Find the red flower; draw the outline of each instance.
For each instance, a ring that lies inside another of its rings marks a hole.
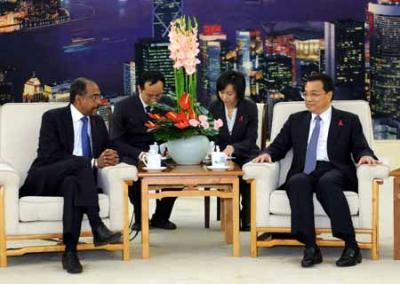
[[[177,118],[178,114],[175,112],[169,112],[164,115],[170,120],[175,122],[176,120],[177,122]]]
[[[344,125],[343,120],[339,120],[337,125],[340,127],[343,127]]]
[[[244,120],[243,115],[242,115],[238,118],[238,122],[241,124],[242,124]]]
[[[150,121],[148,121],[144,124],[147,128],[152,129],[157,127],[157,125]]]
[[[178,122],[174,124],[175,126],[176,127],[180,129],[183,129],[189,127],[190,125],[188,121],[180,121],[182,122]]]
[[[179,105],[182,110],[187,110],[191,107],[191,103],[190,98],[188,93],[184,93],[179,100]]]
[[[161,119],[161,116],[157,114],[153,113],[148,113],[148,116],[152,119],[157,120]]]
[[[176,122],[177,120],[177,122],[188,121],[189,119],[188,120],[188,115],[186,113],[182,112],[181,112],[177,114]]]
[[[192,109],[190,109],[189,112],[189,119],[197,119],[197,115],[195,111]]]

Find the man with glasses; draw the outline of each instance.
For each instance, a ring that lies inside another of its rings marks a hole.
[[[296,239],[305,244],[304,256],[301,262],[302,267],[309,267],[322,262],[322,254],[316,243],[314,218],[313,197],[314,192],[331,221],[333,236],[341,239],[346,243],[341,257],[337,260],[336,265],[342,267],[355,265],[361,262],[362,257],[357,243],[348,205],[343,190],[350,190],[357,191],[357,182],[356,169],[352,159],[359,165],[379,163],[364,136],[358,116],[351,113],[338,110],[330,106],[333,98],[334,86],[332,80],[329,76],[321,74],[313,74],[308,79],[305,86],[304,100],[307,111],[295,113],[290,116],[273,142],[253,162],[274,162],[284,158],[289,149],[293,149],[293,160],[286,181],[282,188],[286,190],[289,199],[291,210],[291,233]]]
[[[63,220],[63,241],[65,245],[65,251],[62,257],[63,268],[70,273],[79,273],[83,271],[76,250],[79,239],[83,214],[87,214],[93,234],[94,245],[99,246],[120,241],[121,236],[120,232],[113,233],[106,227],[99,216],[98,191],[96,179],[96,169],[116,165],[119,159],[116,151],[111,149],[107,130],[103,119],[95,114],[100,102],[100,91],[97,83],[85,78],[77,78],[70,86],[70,104],[66,107],[50,110],[43,114],[39,140],[38,154],[31,166],[24,184],[20,190],[20,196],[60,196],[64,197]]]
[[[165,82],[164,76],[159,71],[145,71],[141,76],[138,83],[138,95],[129,96],[116,104],[113,115],[111,130],[111,138],[117,147],[121,157],[121,161],[137,166],[147,153],[150,145],[154,144],[155,140],[153,134],[149,133],[144,123],[149,120],[148,114],[151,110],[151,103],[159,102],[162,98]],[[152,217],[150,226],[168,230],[176,230],[176,225],[169,220],[176,197],[172,198],[164,198],[157,202],[156,210]],[[129,189],[129,197],[134,207],[135,222],[132,227],[133,230],[141,230],[141,199],[140,180]]]

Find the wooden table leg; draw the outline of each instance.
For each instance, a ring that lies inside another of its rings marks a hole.
[[[394,199],[394,259],[396,260],[400,260],[400,177],[395,177],[393,182],[394,184],[393,192],[394,196],[393,201]]]
[[[225,203],[226,199],[224,198],[220,198],[220,221],[221,231],[225,231]]]
[[[240,211],[239,204],[239,178],[235,178],[232,189],[233,196],[232,201],[232,224],[233,224],[232,228],[233,240],[232,238],[233,246],[233,256],[238,257],[240,254],[240,245],[239,224],[239,209]]]
[[[148,190],[148,185],[143,178],[142,182],[141,187],[141,224],[142,246],[142,258],[149,258],[149,219],[148,214],[149,216],[148,209],[149,211]]]
[[[5,198],[4,187],[0,186],[0,267],[6,267],[7,265],[7,247],[6,243],[5,224],[5,204],[4,200]]]
[[[227,244],[232,244],[233,238],[232,234],[233,232],[233,219],[232,210],[233,205],[232,204],[233,202],[231,198],[228,198],[224,200],[224,224],[225,240]]]

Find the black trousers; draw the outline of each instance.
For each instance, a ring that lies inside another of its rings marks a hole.
[[[250,184],[248,184],[241,176],[239,182],[241,200],[241,204],[240,217],[242,226],[245,225],[250,225],[250,210],[251,206],[250,201]]]
[[[348,179],[342,172],[335,168],[328,162],[318,162],[316,170],[309,175],[302,173],[295,174],[289,178],[285,186],[287,191],[291,209],[291,226],[292,234],[301,242],[309,246],[315,246],[315,227],[314,216],[313,195],[314,191],[318,200],[326,213],[330,219],[333,236],[341,239],[347,242],[354,242],[355,235],[348,204],[343,192],[344,189],[349,189],[350,183]]]
[[[75,157],[70,159],[57,162],[53,164],[37,168],[31,171],[20,191],[20,196],[60,196],[64,197],[63,217],[63,239],[66,246],[66,250],[75,250],[80,236],[83,213],[87,214],[92,230],[94,229],[102,222],[99,216],[98,197],[98,190],[94,171],[91,167],[90,159],[80,157]]]
[[[159,223],[163,223],[169,220],[173,207],[176,197],[169,197],[167,198],[162,198],[161,200],[157,200],[156,205],[156,209],[152,217],[152,221]],[[134,208],[135,223],[141,224],[141,181],[140,179],[132,185],[129,189],[129,198]],[[167,191],[169,189],[163,189]]]

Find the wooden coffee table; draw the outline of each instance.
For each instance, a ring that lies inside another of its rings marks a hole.
[[[170,167],[163,171],[145,171],[140,165],[138,175],[141,180],[142,200],[141,199],[142,209],[142,225],[141,229],[142,241],[142,258],[148,258],[150,254],[149,247],[149,199],[156,199],[168,197],[197,196],[201,197],[210,196],[215,196],[220,198],[222,207],[221,228],[225,234],[225,241],[233,246],[233,256],[239,256],[239,178],[243,173],[239,166],[230,161],[228,170],[210,170],[204,165],[179,165]],[[168,188],[168,191],[163,191],[162,188]],[[177,188],[174,190],[170,189]]]
[[[390,175],[394,177],[393,183],[394,189],[393,187],[394,217],[394,259],[399,260],[400,260],[400,169],[398,169],[391,172]]]

